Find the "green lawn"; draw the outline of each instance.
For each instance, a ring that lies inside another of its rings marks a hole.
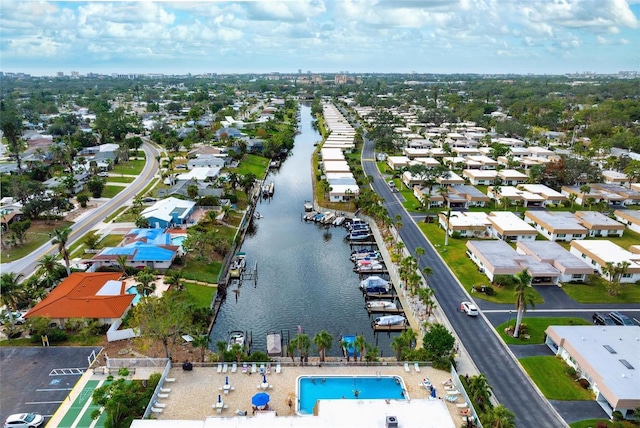
[[[121,162],[114,166],[112,173],[117,174],[138,175],[141,173],[144,166],[147,160],[141,159],[136,160],[130,160],[126,162]]]
[[[118,194],[120,192],[126,189],[126,187],[118,186],[105,185],[104,189],[102,193],[102,197],[107,198],[112,198]]]
[[[544,343],[545,333],[546,328],[551,325],[590,325],[590,323],[584,319],[580,318],[565,317],[551,318],[530,318],[524,317],[523,322],[527,328],[527,334],[530,336],[529,339],[519,338],[513,338],[512,336],[505,334],[504,330],[509,326],[514,326],[516,315],[515,309],[512,318],[510,322],[504,323],[495,328],[506,344],[513,344],[517,345],[524,344],[540,344]]]
[[[134,181],[136,177],[115,176],[109,176],[106,180],[108,184],[108,182],[126,183],[130,183]]]
[[[125,235],[117,234],[108,234],[110,235],[106,235],[103,239],[98,242],[98,248],[113,247],[117,246],[123,240],[124,236]]]
[[[622,286],[617,296],[612,296],[607,294],[605,285],[606,281],[600,277],[592,279],[590,284],[576,284],[564,283],[562,288],[571,298],[580,303],[640,303],[640,287],[634,284],[626,284]]]
[[[105,218],[104,222],[107,223],[111,222],[114,218],[116,218],[123,210],[127,209],[127,206],[121,206],[114,211],[108,216]]]
[[[237,168],[230,168],[230,171],[232,171],[242,175],[249,173],[253,173],[258,179],[262,179],[268,166],[270,160],[267,158],[251,154],[247,154],[242,160]]]
[[[183,284],[190,295],[191,294],[194,298],[198,307],[209,308],[216,293],[218,287],[212,287],[184,282]]]
[[[2,263],[14,261],[19,259],[29,254],[38,248],[50,239],[49,234],[55,229],[70,226],[74,223],[72,222],[57,220],[46,221],[42,220],[32,221],[31,227],[27,230],[25,243],[18,246],[12,246],[7,248],[3,248],[1,252],[0,259]]]
[[[623,421],[615,422],[605,419],[589,419],[576,422],[569,425],[572,428],[594,428],[598,426],[598,423],[602,423],[608,428],[629,428],[638,427],[638,424],[635,424],[631,421]]]
[[[209,263],[205,261],[200,261],[193,258],[189,258],[186,265],[183,270],[183,278],[188,279],[213,283],[217,283],[219,274],[221,270],[222,266],[221,262],[217,262]]]
[[[118,217],[117,217],[115,221],[116,223],[125,222],[135,222],[135,221],[138,216],[131,210],[133,209],[129,209],[123,213]]]
[[[86,245],[83,243],[88,235],[95,232],[89,232],[71,246],[69,248],[70,256],[73,260],[73,258],[89,258],[93,255],[85,253]],[[105,247],[114,247],[118,245],[123,239],[125,235],[114,234],[112,235],[106,235],[103,239],[98,242],[96,249],[101,249]]]
[[[477,267],[466,255],[466,239],[454,239],[450,237],[448,241],[448,245],[444,247],[445,232],[434,223],[427,224],[423,222],[418,224],[423,233],[433,245],[452,271],[463,285],[467,291],[472,292],[472,286],[490,285],[490,281],[486,276],[479,272]],[[489,296],[485,293],[473,292],[473,297],[499,303],[515,303],[515,299],[513,286],[506,286],[501,288],[493,287],[496,292],[494,296]],[[542,298],[536,292],[535,303],[538,304],[543,302]]]
[[[554,356],[538,356],[534,357],[527,357],[519,360],[529,375],[547,399],[558,400],[593,400],[594,398],[591,392],[583,388],[566,373],[568,366],[561,360]]]

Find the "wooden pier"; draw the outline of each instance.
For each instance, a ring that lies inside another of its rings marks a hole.
[[[363,293],[366,300],[375,299],[383,300],[390,299],[395,299],[397,296],[394,294],[384,294],[370,293],[366,293],[364,290]]]
[[[401,308],[373,308],[366,306],[367,312],[370,314],[374,313],[379,314],[404,314],[404,310]]]

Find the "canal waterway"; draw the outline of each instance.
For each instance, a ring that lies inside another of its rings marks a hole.
[[[340,356],[339,338],[343,335],[363,334],[369,344],[377,345],[383,356],[395,355],[389,345],[394,334],[379,333],[376,341],[371,324],[372,319],[366,311],[364,298],[359,288],[359,277],[353,270],[353,264],[349,259],[351,248],[345,239],[346,231],[342,226],[326,228],[302,220],[304,202],[312,200],[311,157],[321,136],[312,126],[311,107],[302,104],[300,114],[300,133],[295,138],[295,145],[290,156],[277,171],[270,173],[266,180],[275,182],[274,198],[260,200],[256,209],[263,217],[254,221],[255,230],[246,237],[241,249],[247,256],[247,265],[250,270],[257,263],[257,283],[245,279],[240,287],[230,286],[211,332],[212,344],[227,340],[229,331],[236,330],[250,332],[253,339],[251,350],[266,352],[266,335],[272,331],[283,332],[294,338],[299,325],[310,338],[324,329],[334,336],[334,343],[327,356]],[[311,345],[310,356],[314,356],[315,345]]]

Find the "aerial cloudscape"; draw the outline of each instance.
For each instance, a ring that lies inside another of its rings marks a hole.
[[[559,74],[579,72],[613,73],[640,69],[640,0],[355,0],[151,1],[64,1],[2,0],[0,19],[0,71],[29,73],[33,75],[54,75],[58,72],[142,74],[147,73],[177,74],[226,73],[340,73],[510,73]]]

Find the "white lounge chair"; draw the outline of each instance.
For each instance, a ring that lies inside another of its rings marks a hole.
[[[276,369],[275,370],[276,374],[281,374],[281,365],[279,361],[276,365]]]
[[[166,404],[164,403],[155,402],[153,406],[153,407],[160,408],[165,408],[166,406]]]
[[[217,373],[221,373],[222,371],[222,363],[218,363],[217,369]]]
[[[162,413],[163,409],[162,408],[158,408],[152,407],[151,410],[153,413]]]
[[[227,373],[228,369],[228,365],[229,364],[225,363],[224,362],[222,372],[225,373]]]
[[[265,364],[261,364],[260,367],[260,374],[265,374]]]
[[[417,361],[416,363],[415,361],[414,365],[414,369],[416,372],[420,372],[420,367]]]
[[[165,388],[164,387],[160,388],[160,390],[161,392],[166,393],[171,392],[171,388]]]
[[[169,394],[164,393],[160,393],[156,396],[158,396],[158,398],[168,398],[169,396]]]
[[[404,363],[404,368],[405,372],[410,372],[409,363],[407,362]]]
[[[257,367],[256,363],[252,363],[251,368],[251,373],[256,373],[257,371]]]
[[[237,369],[237,363],[235,362],[233,362],[231,369],[231,373],[236,373]]]
[[[165,378],[165,382],[169,383],[174,382],[175,382],[175,378]]]

